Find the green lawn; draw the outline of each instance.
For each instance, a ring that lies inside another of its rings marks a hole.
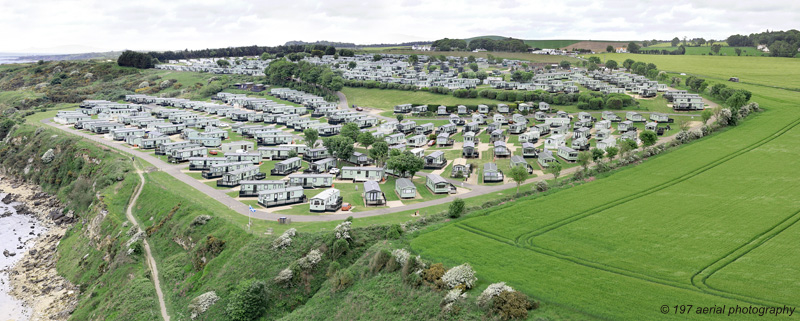
[[[770,53],[762,52],[758,50],[754,47],[736,47],[724,46],[720,48],[719,54],[713,52],[710,46],[702,46],[700,47],[685,47],[686,51],[686,55],[709,55],[709,53],[713,53],[714,56],[720,55],[729,56],[736,56],[735,49],[740,49],[742,51],[741,56],[770,56]],[[667,46],[663,46],[643,48],[645,50],[651,49],[666,50],[672,51],[678,49],[678,47],[671,47],[669,43],[666,43]]]
[[[800,82],[796,69],[787,70],[799,62],[791,59],[736,57],[617,55],[619,61],[629,58],[655,63],[666,70],[721,76],[734,70],[741,75],[753,75],[755,85],[739,83],[731,86],[751,90],[756,101],[769,110],[750,118],[738,126],[616,173],[609,177],[539,198],[518,201],[495,209],[487,215],[471,217],[454,224],[432,229],[411,241],[413,249],[423,256],[452,265],[470,261],[484,283],[504,281],[548,304],[582,312],[600,319],[682,319],[686,316],[657,312],[660,305],[674,306],[673,301],[690,302],[696,306],[726,305],[795,306],[800,299],[800,292],[789,290],[786,285],[800,282],[796,267],[800,262],[797,256],[785,255],[796,243],[800,186],[795,178],[798,149],[791,147],[800,137],[800,93],[761,86],[776,82],[767,73],[786,80],[781,86],[797,89]],[[718,319],[714,316],[696,314],[691,319]],[[743,62],[754,65],[740,70],[736,68]]]

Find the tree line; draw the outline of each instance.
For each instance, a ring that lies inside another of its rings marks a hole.
[[[118,57],[117,63],[119,66],[128,67],[133,67],[142,69],[153,68],[155,64],[155,59],[150,55],[146,53],[142,53],[130,50],[126,50]]]
[[[794,29],[786,31],[769,31],[758,33],[752,33],[749,35],[743,35],[737,34],[729,36],[726,41],[729,46],[750,47],[755,47],[758,45],[765,45],[769,48],[771,56],[778,57],[794,57],[798,52],[800,45],[800,31]]]
[[[490,51],[515,52],[526,52],[530,47],[520,39],[510,38],[496,39],[482,38],[470,40],[468,44],[465,39],[456,39],[444,38],[435,41],[431,44],[439,51],[451,51],[483,49]]]
[[[267,83],[278,86],[286,86],[305,91],[313,94],[322,96],[329,101],[336,101],[336,97],[335,92],[341,89],[344,85],[344,81],[340,74],[332,70],[326,66],[319,66],[311,64],[305,61],[293,62],[283,59],[279,59],[270,63],[268,67],[264,70],[266,77]]]

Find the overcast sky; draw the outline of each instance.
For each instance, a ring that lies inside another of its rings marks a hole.
[[[800,0],[749,1],[712,0],[640,1],[602,0],[495,1],[375,0],[356,1],[352,0],[311,1],[307,0],[267,1],[172,0],[168,1],[139,0],[133,1],[103,0],[0,0],[0,52],[75,52],[121,50],[180,50],[252,45],[279,45],[291,40],[315,41],[324,40],[362,44],[433,40],[445,37],[462,38],[484,35],[499,35],[527,39],[621,40],[669,39],[676,36],[701,37],[708,39],[723,39],[732,34],[796,28],[800,15]]]

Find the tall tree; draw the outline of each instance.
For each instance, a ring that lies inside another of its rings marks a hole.
[[[372,133],[368,132],[361,132],[358,136],[358,143],[364,147],[368,150],[370,146],[374,144],[376,140]]]
[[[397,155],[391,156],[387,162],[387,168],[390,169],[399,175],[402,176],[407,173],[412,177],[416,174],[415,173],[422,169],[424,165],[423,159],[413,154],[409,151],[405,151]]]
[[[313,128],[308,128],[303,131],[304,139],[309,146],[309,147],[314,148],[318,139],[319,135],[317,130]]]
[[[627,47],[628,52],[633,53],[638,53],[639,51],[639,45],[634,42],[630,42]]]
[[[618,63],[614,60],[608,60],[605,65],[606,67],[612,70],[616,70],[618,67]]]
[[[592,153],[588,151],[583,151],[578,154],[577,162],[583,167],[583,168],[585,172],[588,168],[588,167],[592,160]]]
[[[614,47],[612,45],[608,45],[606,49],[607,52],[610,53],[614,53],[615,51]]]
[[[343,136],[339,135],[340,136],[334,136],[323,140],[323,144],[330,154],[337,158],[341,160],[346,160],[350,158],[353,154],[354,150],[354,141],[348,137]]]
[[[388,145],[385,141],[379,141],[374,143],[372,147],[369,151],[369,157],[376,161],[376,165],[383,166],[385,161],[389,154],[389,150]]]
[[[526,167],[522,166],[515,166],[510,169],[509,175],[514,182],[515,182],[517,187],[516,194],[519,194],[520,185],[524,183],[528,179],[529,175]]]
[[[647,147],[651,146],[655,144],[658,138],[657,139],[657,135],[654,131],[648,130],[646,130],[641,133],[639,137],[642,142],[643,146]]]
[[[353,142],[357,141],[358,136],[360,133],[360,129],[357,124],[353,123],[347,123],[341,128],[340,132],[340,135],[346,137],[350,138]]]
[[[553,175],[555,183],[557,183],[558,178],[560,175],[562,170],[562,166],[559,162],[555,161],[548,164],[547,171],[549,173]]]
[[[671,46],[673,47],[677,47],[680,42],[680,39],[678,37],[674,37],[671,41]]]

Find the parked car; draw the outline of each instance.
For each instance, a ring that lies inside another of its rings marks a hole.
[[[340,169],[338,168],[332,168],[329,170],[329,174],[336,175],[338,175],[340,171]]]
[[[208,152],[210,153],[208,154],[213,155],[218,155],[219,151],[215,150],[212,150]]]
[[[435,140],[430,140],[427,145],[429,146],[433,146],[435,144]]]
[[[363,108],[359,106],[359,107],[354,108],[357,110],[355,111],[363,111]]]
[[[342,211],[348,211],[352,209],[352,205],[349,203],[343,203],[342,207],[341,208]]]

